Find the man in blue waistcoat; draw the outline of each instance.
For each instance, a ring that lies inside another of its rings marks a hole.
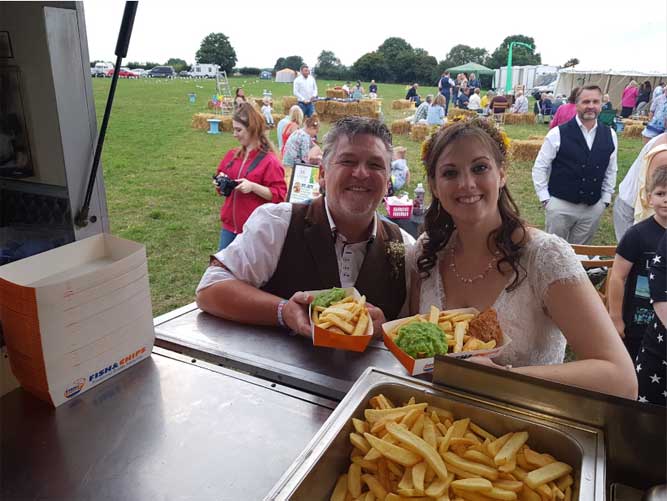
[[[617,137],[613,130],[597,120],[601,110],[602,90],[597,85],[582,87],[575,100],[577,113],[573,119],[549,131],[534,164],[532,175],[537,195],[546,212],[546,231],[557,235],[573,244],[590,244],[596,232],[605,208],[609,206],[616,182],[617,166]]]

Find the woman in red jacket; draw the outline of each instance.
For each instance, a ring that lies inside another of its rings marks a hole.
[[[241,147],[230,150],[221,161],[217,170],[216,184],[218,193],[226,197],[225,201],[221,209],[222,228],[220,237],[219,250],[226,248],[243,229],[244,224],[255,208],[267,202],[279,203],[284,201],[287,189],[282,165],[276,154],[273,146],[266,136],[266,124],[259,112],[250,103],[240,103],[232,118],[233,134],[238,141]]]

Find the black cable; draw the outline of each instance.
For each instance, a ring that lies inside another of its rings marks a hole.
[[[77,226],[84,227],[88,225],[88,215],[90,203],[98,169],[106,132],[109,120],[122,60],[127,54],[138,3],[137,1],[126,1],[123,17],[115,51],[117,58],[100,130],[99,135],[83,205],[77,214],[74,221]]]

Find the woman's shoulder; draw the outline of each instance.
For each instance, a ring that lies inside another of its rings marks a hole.
[[[525,252],[528,254],[533,254],[543,252],[549,252],[559,250],[566,253],[574,255],[571,245],[567,241],[556,235],[547,233],[534,227],[529,227],[527,230],[526,241],[524,245]]]

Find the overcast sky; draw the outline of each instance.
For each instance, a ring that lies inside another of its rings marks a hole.
[[[454,44],[463,44],[487,49],[490,53],[509,35],[522,34],[533,37],[544,64],[559,65],[574,57],[580,60],[579,69],[604,69],[667,73],[667,2],[663,0],[645,0],[637,3],[596,0],[560,0],[556,2],[525,2],[510,4],[506,2],[481,0],[461,3],[437,0],[386,2],[375,0],[336,2],[281,0],[255,0],[251,2],[200,1],[172,2],[141,0],[138,6],[127,61],[154,61],[162,64],[170,57],[182,58],[191,64],[203,38],[211,32],[222,32],[228,37],[237,54],[237,66],[273,67],[278,57],[300,54],[309,65],[314,65],[321,50],[332,50],[344,65],[350,65],[363,54],[375,50],[388,36],[402,37],[414,47],[424,48],[440,62]],[[84,4],[90,59],[115,61],[114,51],[124,7],[123,1],[86,0]],[[435,28],[439,18],[442,29]]]

